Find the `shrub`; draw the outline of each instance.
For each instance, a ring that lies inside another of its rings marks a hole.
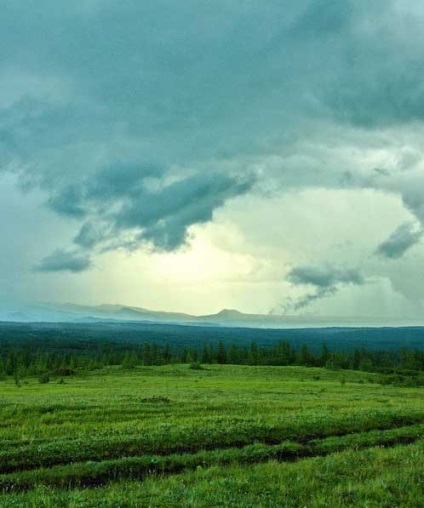
[[[59,368],[55,370],[50,373],[54,376],[66,376],[66,377],[75,375],[75,371],[73,369],[67,368]]]
[[[191,362],[189,368],[193,370],[203,370],[203,368],[200,362]]]
[[[48,383],[50,381],[50,377],[49,374],[45,373],[41,374],[40,374],[38,378],[39,383],[44,384]]]
[[[168,397],[164,396],[154,396],[152,397],[144,398],[139,401],[142,403],[170,403],[171,401]]]

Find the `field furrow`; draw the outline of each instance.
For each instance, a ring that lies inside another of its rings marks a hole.
[[[286,441],[276,444],[257,443],[243,447],[219,448],[209,451],[205,450],[194,453],[188,453],[164,455],[147,455],[131,457],[127,456],[118,459],[80,462],[48,468],[42,467],[16,473],[0,475],[0,490],[4,492],[14,492],[33,488],[40,484],[58,488],[95,487],[112,481],[141,479],[152,474],[173,474],[200,467],[254,464],[270,460],[291,461],[307,457],[322,456],[348,449],[360,449],[378,446],[387,447],[403,444],[409,444],[424,438],[424,425],[415,425],[395,429],[370,431],[310,440],[309,442]]]

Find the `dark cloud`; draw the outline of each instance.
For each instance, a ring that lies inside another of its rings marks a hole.
[[[415,216],[420,222],[424,229],[424,194],[422,190],[424,187],[424,171],[413,173],[410,177],[408,176],[400,181],[399,188],[401,190],[403,203]]]
[[[82,190],[80,186],[76,184],[71,184],[63,188],[57,189],[53,191],[51,196],[47,202],[48,206],[56,212],[62,215],[75,218],[82,218],[87,214],[82,203]]]
[[[261,166],[263,185],[284,190],[316,187],[339,188],[379,187],[401,194],[407,207],[424,220],[424,198],[415,185],[405,190],[391,176],[376,168],[374,178],[362,176],[362,167],[332,169],[333,140],[325,139],[327,125],[370,129],[424,120],[424,91],[420,71],[423,54],[421,32],[424,9],[411,16],[407,2],[386,1],[384,7],[361,0],[285,2],[274,0],[262,3],[222,0],[205,5],[194,0],[143,2],[129,0],[122,3],[75,1],[61,7],[51,0],[42,0],[35,9],[7,0],[1,14],[0,78],[2,85],[0,100],[0,170],[14,171],[24,188],[42,188],[49,209],[81,225],[74,244],[94,252],[121,247],[133,249],[147,242],[162,250],[176,249],[186,241],[190,226],[211,221],[215,210],[234,197],[253,191],[256,179],[251,168]],[[260,164],[263,159],[285,151],[288,156],[272,170]],[[313,153],[298,156],[301,142],[313,133]]]
[[[75,239],[76,244],[85,248],[92,248],[98,246],[103,250],[123,246],[133,249],[148,241],[155,248],[168,251],[176,249],[186,242],[187,230],[191,225],[204,223],[212,219],[214,211],[225,203],[229,199],[243,194],[249,191],[255,183],[254,174],[241,177],[228,175],[222,172],[215,171],[200,173],[183,177],[172,183],[168,183],[160,180],[150,181],[150,173],[141,171],[132,173],[130,178],[124,174],[122,182],[118,172],[114,173],[109,168],[105,174],[101,173],[89,181],[87,188],[83,189],[82,207],[87,210],[86,214],[89,218],[83,225]],[[117,181],[116,185],[108,185],[111,179]]]
[[[376,175],[377,176],[387,177],[391,175],[390,171],[385,168],[374,167],[372,170]]]
[[[281,307],[284,313],[292,311],[297,311],[307,307],[311,304],[316,301],[333,295],[337,292],[336,288],[325,288],[321,289],[318,289],[314,292],[298,298],[289,297],[282,303]]]
[[[407,2],[388,0],[383,12],[378,2],[367,6],[360,1],[355,8],[350,4],[349,24],[337,40],[340,60],[333,63],[330,79],[320,84],[317,94],[329,108],[338,122],[344,122],[369,129],[402,125],[424,120],[424,87],[420,78],[420,62],[422,58],[422,24],[424,13],[422,7],[416,8]]]
[[[301,266],[293,269],[288,276],[288,280],[294,284],[299,285],[311,285],[320,288],[327,288],[334,287],[339,284],[351,284],[358,285],[363,283],[363,279],[358,270],[352,269],[337,269],[326,266]]]
[[[424,235],[424,230],[421,228],[417,228],[416,224],[408,222],[401,225],[383,242],[377,247],[377,254],[382,257],[390,259],[396,259],[400,258],[411,248],[419,242],[420,242]]]
[[[337,119],[341,121],[347,121],[355,125],[372,129],[384,126],[390,126],[424,120],[424,88],[418,79],[418,75],[413,76],[409,73],[415,73],[416,62],[405,62],[405,66],[409,70],[404,70],[406,78],[398,75],[397,71],[388,71],[377,64],[372,63],[374,75],[369,77],[368,82],[361,81],[353,74],[344,77],[339,90],[331,90],[327,101]],[[356,75],[363,77],[366,70],[356,70]],[[386,60],[389,56],[382,53],[379,58]],[[363,65],[369,65],[370,62],[363,62]],[[380,86],[383,79],[385,86]],[[398,69],[397,64],[393,69]]]
[[[45,272],[64,272],[79,273],[87,270],[92,267],[92,262],[90,258],[87,254],[83,253],[66,251],[61,249],[58,249],[50,255],[44,258],[35,268],[36,271]]]
[[[291,283],[297,286],[310,286],[314,287],[314,291],[295,300],[291,299],[285,302],[282,307],[285,311],[294,310],[299,310],[306,307],[315,301],[334,295],[342,286],[349,285],[361,285],[365,283],[364,279],[358,270],[354,269],[338,269],[327,266],[300,266],[291,270],[287,278]]]
[[[317,37],[327,38],[339,34],[348,28],[352,21],[352,15],[354,11],[354,6],[350,0],[342,3],[331,0],[326,0],[321,3],[311,2],[290,31],[293,36],[296,36],[303,40],[311,38],[316,40]]]
[[[80,247],[87,249],[91,249],[95,247],[112,234],[111,227],[106,224],[100,219],[96,220],[90,220],[85,222],[74,239],[74,243]]]

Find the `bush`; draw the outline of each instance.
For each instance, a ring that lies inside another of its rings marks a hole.
[[[44,384],[48,383],[50,380],[50,376],[46,373],[42,373],[44,374],[40,374],[38,378],[39,383]]]
[[[164,396],[154,396],[152,397],[144,398],[139,401],[142,403],[170,403],[171,401],[168,397]]]
[[[67,368],[59,368],[55,370],[50,373],[54,376],[66,376],[66,377],[75,375],[75,371],[73,369]]]
[[[203,368],[200,362],[191,362],[189,368],[193,370],[203,370]]]

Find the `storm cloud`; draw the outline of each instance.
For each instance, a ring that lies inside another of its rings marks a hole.
[[[424,227],[424,87],[420,76],[424,52],[424,6],[407,0],[371,2],[363,0],[306,0],[302,2],[219,0],[206,4],[193,0],[124,1],[120,2],[76,0],[63,5],[51,0],[40,0],[36,7],[9,0],[3,4],[0,28],[0,200],[7,192],[6,180],[15,182],[24,200],[39,202],[40,216],[53,225],[49,239],[33,249],[33,261],[25,260],[26,267],[38,264],[39,270],[81,273],[117,254],[146,256],[187,251],[212,224],[225,229],[214,248],[238,250],[237,254],[247,259],[244,277],[282,280],[289,267],[296,266],[284,282],[290,289],[312,291],[294,306],[302,308],[347,286],[367,288],[356,271],[328,267],[359,266],[366,277],[380,277],[382,288],[397,288],[409,248],[419,249]],[[377,215],[378,229],[366,222],[375,205],[375,198],[387,207]],[[23,216],[10,221],[22,230],[20,237],[33,238]],[[363,209],[357,214],[342,205],[345,198],[353,195]],[[243,216],[257,218],[255,229],[244,219],[235,220],[234,209],[239,206]],[[341,215],[336,217],[321,204],[330,197]],[[280,200],[290,203],[290,209],[262,210]],[[324,230],[326,253],[314,229],[331,222]],[[268,218],[261,224],[256,205]],[[269,229],[269,244],[260,244]],[[303,248],[293,246],[302,236]],[[284,228],[286,239],[276,242]],[[410,286],[417,279],[409,273]]]
[[[397,259],[403,256],[406,252],[420,241],[424,235],[424,230],[421,228],[417,228],[416,224],[409,222],[401,225],[383,242],[378,247],[377,254],[385,258],[392,259]]]
[[[314,287],[313,291],[294,300],[291,299],[284,303],[283,307],[285,311],[292,310],[299,310],[304,308],[316,301],[334,295],[342,287],[348,285],[363,285],[365,282],[363,277],[359,271],[355,269],[339,269],[326,266],[314,266],[301,266],[293,268],[287,276],[287,280],[296,286]]]
[[[69,252],[59,249],[48,256],[41,260],[39,264],[35,266],[35,270],[41,272],[70,272],[76,274],[87,270],[91,268],[92,264],[91,260],[87,254],[76,252]]]
[[[130,1],[118,6],[108,2],[76,2],[60,10],[49,0],[42,1],[39,8],[42,16],[15,3],[7,2],[0,23],[2,38],[1,71],[4,100],[0,107],[0,153],[3,169],[18,172],[23,186],[38,186],[49,192],[48,204],[55,212],[92,224],[107,215],[95,229],[104,232],[134,227],[145,229],[144,236],[159,248],[174,249],[183,243],[189,225],[210,220],[214,211],[230,198],[253,190],[252,168],[260,166],[288,188],[300,186],[382,186],[401,193],[409,207],[418,214],[424,200],[402,190],[395,174],[390,183],[380,183],[355,166],[343,173],[318,157],[300,169],[290,167],[285,151],[301,150],[308,157],[301,137],[316,136],[316,118],[320,119],[321,144],[325,147],[327,126],[333,123],[369,129],[401,123],[420,121],[424,113],[424,92],[416,69],[422,55],[414,43],[422,37],[419,20],[424,18],[424,8],[412,13],[406,2],[386,2],[384,11],[363,1],[311,1],[288,5],[273,0],[265,6],[222,0],[207,10],[192,0],[158,2],[153,5]],[[192,173],[186,180],[156,192],[145,191],[147,178],[171,179],[176,167]],[[275,169],[268,167],[267,157],[281,153],[282,159]],[[216,203],[212,198],[211,180],[216,182]],[[182,212],[181,201],[188,198],[188,204]],[[397,19],[396,30],[391,23],[394,15]],[[229,189],[222,193],[219,182]],[[81,234],[78,241],[85,242],[87,237]],[[187,25],[188,17],[196,21]],[[376,15],[380,22],[371,23]],[[179,218],[169,219],[174,212]]]
[[[185,243],[188,228],[194,224],[200,224],[211,220],[215,209],[223,205],[228,199],[249,192],[255,181],[254,176],[238,178],[216,171],[209,173],[195,174],[167,183],[160,180],[148,181],[153,176],[143,171],[128,175],[114,172],[101,173],[91,180],[87,188],[82,188],[78,203],[87,219],[74,241],[81,247],[90,248],[99,245],[104,249],[114,248],[118,245],[135,248],[143,243],[150,242],[155,248],[167,251],[176,249]],[[113,184],[115,175],[117,185]]]

